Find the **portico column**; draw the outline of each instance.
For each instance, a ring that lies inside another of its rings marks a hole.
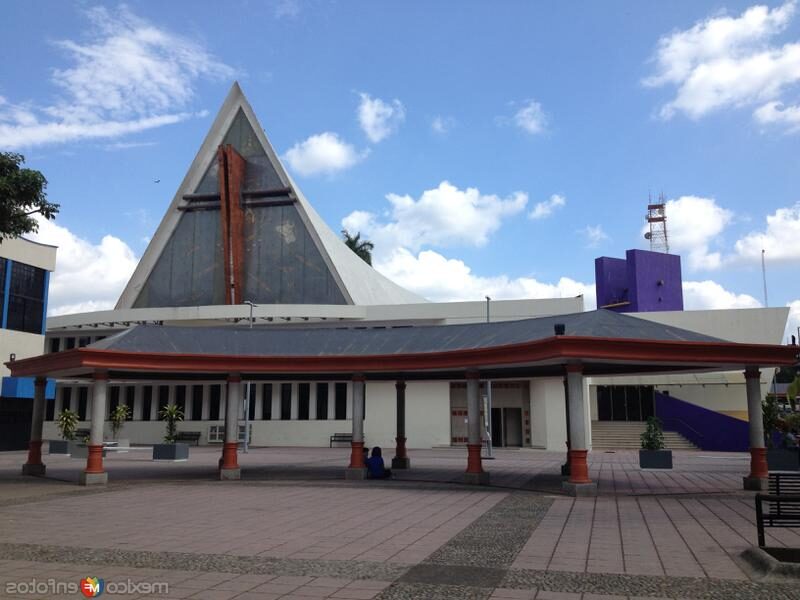
[[[41,455],[43,422],[45,411],[45,399],[46,379],[43,377],[36,377],[35,383],[32,413],[31,431],[29,443],[29,448],[27,462],[22,466],[22,475],[30,475],[41,476],[45,475],[46,467],[42,462]]]
[[[225,416],[225,440],[223,444],[222,462],[220,470],[220,480],[240,480],[240,470],[237,453],[238,447],[239,415],[242,402],[242,386],[240,374],[230,374],[227,380],[227,396]]]
[[[569,364],[566,366],[567,376],[568,411],[569,419],[568,428],[570,441],[569,458],[570,475],[568,480],[562,484],[564,489],[573,495],[588,496],[597,495],[597,485],[590,480],[588,473],[585,413],[582,365],[578,364]]]
[[[768,467],[766,459],[766,453],[764,435],[760,382],[760,370],[754,366],[748,366],[744,372],[748,410],[750,457],[750,474],[743,478],[743,487],[747,490],[768,490]]]
[[[363,421],[364,415],[365,379],[364,375],[354,375],[352,379],[352,431],[351,454],[350,463],[345,475],[346,479],[364,479],[366,476],[366,468],[363,455],[364,441]]]
[[[108,385],[108,374],[104,372],[95,372],[94,377],[94,382],[92,386],[91,423],[86,470],[80,474],[80,481],[82,485],[106,484],[108,479],[107,474],[104,470],[103,459],[103,446],[104,430]]]
[[[410,460],[407,455],[406,448],[405,409],[405,397],[406,385],[405,381],[397,381],[395,385],[396,389],[396,449],[395,456],[392,460],[392,469],[408,469],[410,466]]]
[[[489,483],[489,473],[483,470],[481,457],[482,443],[482,425],[480,415],[480,376],[478,371],[467,371],[466,376],[467,408],[468,424],[468,458],[467,467],[464,478],[465,483],[485,485]]]

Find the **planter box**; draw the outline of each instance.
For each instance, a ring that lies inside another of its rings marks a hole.
[[[672,460],[672,450],[651,450],[639,449],[639,462],[641,468],[656,469],[672,469],[673,465]]]
[[[176,443],[174,444],[155,444],[153,447],[153,460],[188,460],[189,452],[189,448],[188,444],[182,443]]]
[[[49,454],[61,454],[66,455],[70,454],[70,441],[66,440],[49,440],[48,444],[49,450]]]
[[[767,450],[767,461],[769,471],[800,471],[800,449],[796,448],[771,448]]]

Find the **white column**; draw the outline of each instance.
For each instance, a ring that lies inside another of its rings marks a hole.
[[[143,386],[140,384],[136,384],[134,388],[134,401],[132,415],[132,419],[137,421],[142,419],[143,403]]]
[[[203,384],[202,404],[201,419],[205,421],[209,420],[210,412],[210,384]]]
[[[290,420],[297,420],[299,415],[299,386],[297,382],[293,382],[291,385],[291,405]]]
[[[172,384],[168,384],[168,405],[173,406],[176,401],[176,385]]]
[[[103,378],[96,378],[91,388],[91,414],[90,445],[102,445],[104,437],[104,428],[106,412],[106,404],[108,392],[108,380]]]
[[[62,400],[63,384],[58,384],[57,382],[56,387],[54,405],[54,419],[58,416],[62,410]]]
[[[187,421],[193,420],[193,384],[186,384],[184,387],[184,420]]]
[[[365,387],[365,381],[362,379],[354,379],[352,383],[351,409],[352,417],[352,441],[355,443],[364,442],[363,419],[363,403]]]
[[[254,420],[263,420],[263,391],[264,383],[259,381],[260,382],[252,382],[255,387],[255,396],[254,400],[255,404]]]
[[[154,385],[151,385],[151,407],[150,420],[155,421],[159,420],[159,386],[154,381]]]
[[[749,431],[749,438],[750,448],[765,448],[762,408],[760,381],[760,371],[756,368],[749,368],[745,373],[747,405],[748,409]]]
[[[317,383],[313,381],[309,383],[309,420],[317,420]]]
[[[227,398],[225,416],[225,442],[231,443],[238,442],[239,410],[242,399],[242,382],[237,380],[228,381],[227,390]]]
[[[578,372],[567,372],[567,381],[569,401],[569,410],[570,420],[569,427],[571,450],[587,450],[586,437],[583,377],[582,373]]]
[[[347,382],[347,391],[346,414],[346,419],[353,419],[353,409],[352,411],[353,403],[353,386],[352,382]]]
[[[466,381],[468,432],[468,444],[479,445],[482,443],[480,411],[481,398],[480,397],[480,380],[474,377],[468,377]]]
[[[281,382],[272,382],[272,408],[271,410],[272,420],[281,420]]]

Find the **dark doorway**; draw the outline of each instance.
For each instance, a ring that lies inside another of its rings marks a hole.
[[[33,400],[28,398],[0,398],[0,450],[4,451],[13,450],[27,450],[30,436]]]
[[[523,444],[522,421],[522,409],[517,407],[492,407],[492,443],[494,447],[521,447]]]

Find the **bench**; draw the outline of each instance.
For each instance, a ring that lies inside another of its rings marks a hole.
[[[81,442],[85,439],[89,438],[91,433],[90,429],[76,429],[74,435],[74,439]]]
[[[195,446],[199,446],[199,441],[201,436],[201,432],[193,431],[180,431],[176,433],[175,440],[177,442],[193,442]]]
[[[800,473],[769,473],[769,494],[756,494],[755,498],[756,504],[756,521],[759,547],[765,547],[765,540],[764,527],[793,528],[800,527]],[[765,502],[767,506],[768,512],[763,511]]]
[[[334,442],[341,442],[352,443],[352,433],[335,433],[330,436],[330,442],[329,446],[331,449]]]

